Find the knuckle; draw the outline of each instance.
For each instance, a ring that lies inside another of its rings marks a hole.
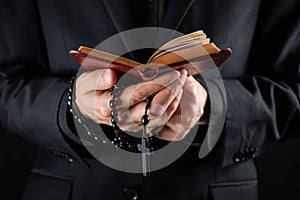
[[[123,123],[120,122],[118,126],[119,126],[119,128],[123,131],[129,131],[130,129],[130,127],[129,127]]]
[[[111,110],[107,108],[103,108],[103,107],[99,109],[100,115],[104,118],[110,118],[111,116]]]
[[[80,78],[77,78],[75,82],[74,86],[73,90],[74,88],[76,99],[79,95],[80,96],[85,93],[84,88],[84,83],[83,85],[84,81],[83,83],[82,78],[78,77]]]
[[[198,116],[200,116],[201,117],[204,113],[204,108],[200,108]]]
[[[146,89],[143,89],[143,87],[139,87],[134,93],[132,96],[133,103],[134,102],[139,102],[143,100],[149,96],[148,93]]]
[[[177,121],[170,121],[169,123],[168,121],[168,126],[174,131],[178,131],[181,127],[181,123]]]
[[[173,111],[177,109],[179,105],[179,101],[180,103],[179,99],[176,98],[170,103],[169,108],[172,112]]]
[[[165,111],[164,107],[158,104],[155,104],[150,107],[149,112],[150,116],[157,117],[162,116],[165,112]]]
[[[181,141],[185,138],[186,134],[178,134],[180,135],[176,135],[174,138],[174,141]]]

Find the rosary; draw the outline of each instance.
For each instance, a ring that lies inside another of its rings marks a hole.
[[[117,101],[116,100],[119,94],[123,88],[118,87],[120,86],[115,85],[112,89],[111,96],[112,99],[110,100],[109,105],[112,110],[111,113],[111,118],[112,126],[114,130],[115,134],[115,139],[111,142],[116,145],[116,147],[131,149],[131,150],[136,149],[140,152],[142,153],[142,170],[143,174],[145,177],[149,175],[150,169],[150,155],[153,149],[150,146],[150,137],[154,135],[150,133],[148,135],[147,132],[147,126],[150,122],[150,118],[147,112],[151,104],[151,102],[154,96],[154,94],[150,96],[145,100],[146,102],[145,110],[144,114],[141,119],[141,123],[143,127],[143,130],[141,140],[135,147],[131,144],[130,145],[126,139],[126,134],[121,131],[118,124],[119,123],[118,118],[118,112],[116,109],[117,105]]]

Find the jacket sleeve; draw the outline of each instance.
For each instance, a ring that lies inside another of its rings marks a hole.
[[[23,2],[7,1],[1,1],[0,6],[0,106],[0,125],[7,132],[21,137],[41,147],[52,151],[61,152],[76,156],[66,140],[59,122],[65,120],[65,117],[60,119],[59,114],[61,110],[65,110],[64,99],[66,96],[65,92],[69,84],[68,80],[72,73],[60,74],[55,74],[50,70],[47,58],[45,43],[43,36],[36,5],[30,1]]]
[[[247,76],[237,79],[227,79],[223,80],[226,92],[227,106],[226,119],[222,134],[217,146],[218,157],[222,166],[232,165],[231,164],[245,161],[259,155],[267,149],[273,144],[287,137],[300,136],[300,108],[299,104],[300,98],[300,17],[299,12],[300,6],[300,2],[291,0],[275,2],[268,0],[262,2],[261,6],[249,61]]]

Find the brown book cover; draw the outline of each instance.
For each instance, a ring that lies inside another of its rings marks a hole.
[[[203,31],[197,31],[187,35],[173,39],[161,47],[155,52],[151,56],[146,64],[142,64],[138,62],[129,59],[105,52],[83,46],[80,46],[77,51],[71,49],[70,54],[84,69],[89,70],[104,69],[108,68],[130,74],[142,80],[150,80],[156,77],[158,74],[165,73],[169,70],[174,69],[178,70],[183,68],[187,70],[189,75],[195,75],[222,65],[232,53],[229,48],[221,50],[213,43],[211,43],[209,38],[207,38]]]

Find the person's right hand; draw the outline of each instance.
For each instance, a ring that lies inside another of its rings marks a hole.
[[[79,76],[76,80],[75,89],[75,99],[76,105],[80,112],[86,117],[98,123],[110,125],[111,123],[111,118],[110,116],[111,110],[109,107],[109,102],[111,98],[111,93],[110,89],[113,87],[117,80],[117,76],[114,70],[107,69],[102,69],[94,71],[89,71],[85,72]]]

